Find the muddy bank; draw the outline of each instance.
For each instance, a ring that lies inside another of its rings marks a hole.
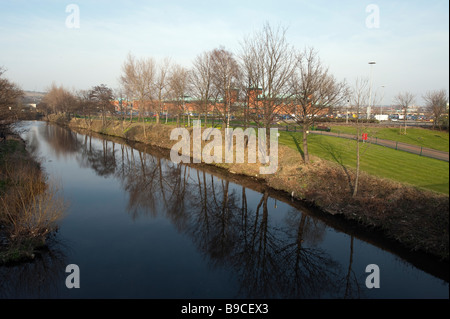
[[[386,237],[399,243],[409,250],[422,252],[448,261],[449,243],[449,196],[419,189],[393,181],[364,174],[360,177],[359,196],[352,197],[354,170],[314,157],[309,165],[304,165],[300,152],[279,144],[278,169],[275,174],[259,175],[260,163],[253,164],[239,163],[228,164],[220,163],[213,165],[226,170],[232,174],[249,176],[275,190],[284,192],[315,207],[320,208],[324,213],[341,216],[364,228],[382,232]],[[150,124],[146,124],[145,129],[141,123],[134,123],[114,121],[102,126],[101,121],[89,121],[82,119],[73,119],[68,122],[55,118],[50,118],[51,121],[77,128],[155,146],[169,150],[177,141],[170,140],[170,133],[174,126]]]

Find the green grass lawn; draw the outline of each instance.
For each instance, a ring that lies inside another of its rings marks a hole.
[[[437,160],[421,156],[376,145],[366,144],[363,144],[361,149],[364,154],[361,159],[361,169],[366,172],[373,175],[406,183],[419,187],[447,194],[449,194],[449,163],[444,161]],[[309,135],[308,140],[308,145],[310,154],[350,167],[356,167],[356,141],[321,135]],[[280,131],[279,143],[298,150],[297,142],[302,150],[302,133],[297,133]]]
[[[400,134],[400,128],[371,127],[366,127],[362,130],[372,136],[381,139],[391,140],[425,147],[448,152],[449,150],[449,132],[444,132],[419,128],[407,128],[407,135]],[[352,126],[331,126],[331,132],[340,133],[356,134],[356,127]]]

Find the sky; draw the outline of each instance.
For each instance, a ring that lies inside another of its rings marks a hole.
[[[72,90],[88,89],[96,85],[105,84],[114,89],[120,86],[121,67],[129,53],[137,57],[152,57],[158,61],[168,56],[174,62],[189,68],[196,55],[222,46],[237,55],[244,39],[261,30],[265,22],[274,27],[281,26],[287,29],[286,36],[289,44],[300,50],[310,46],[317,50],[321,60],[338,80],[344,80],[353,87],[357,78],[366,78],[372,81],[373,91],[383,105],[393,104],[396,95],[408,91],[416,96],[415,105],[423,105],[422,96],[429,91],[449,88],[449,0],[387,1],[276,0],[241,1],[189,0],[144,1],[98,0],[83,1],[29,0],[0,0],[0,66],[7,70],[4,76],[16,83],[24,90],[45,92],[53,82]],[[369,61],[377,62],[370,66]]]

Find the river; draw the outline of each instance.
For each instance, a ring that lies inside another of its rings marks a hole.
[[[284,299],[385,298],[449,298],[448,265],[425,255],[407,252],[372,235],[343,225],[338,218],[328,218],[299,202],[292,202],[286,195],[267,189],[256,181],[226,174],[210,167],[189,166],[173,163],[163,151],[145,145],[127,143],[123,140],[82,133],[44,122],[23,122],[19,129],[29,148],[39,157],[50,182],[60,186],[68,207],[56,233],[49,242],[49,249],[30,262],[19,266],[0,267],[0,298],[126,298],[167,299],[225,298],[229,299],[256,298]],[[80,288],[67,288],[66,279],[74,274],[66,270],[67,265],[77,265]],[[377,265],[375,271],[366,269],[367,265]],[[379,288],[370,285],[379,282]]]

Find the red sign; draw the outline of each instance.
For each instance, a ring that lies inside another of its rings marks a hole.
[[[362,136],[362,140],[367,140],[368,136],[367,133],[363,133]]]

